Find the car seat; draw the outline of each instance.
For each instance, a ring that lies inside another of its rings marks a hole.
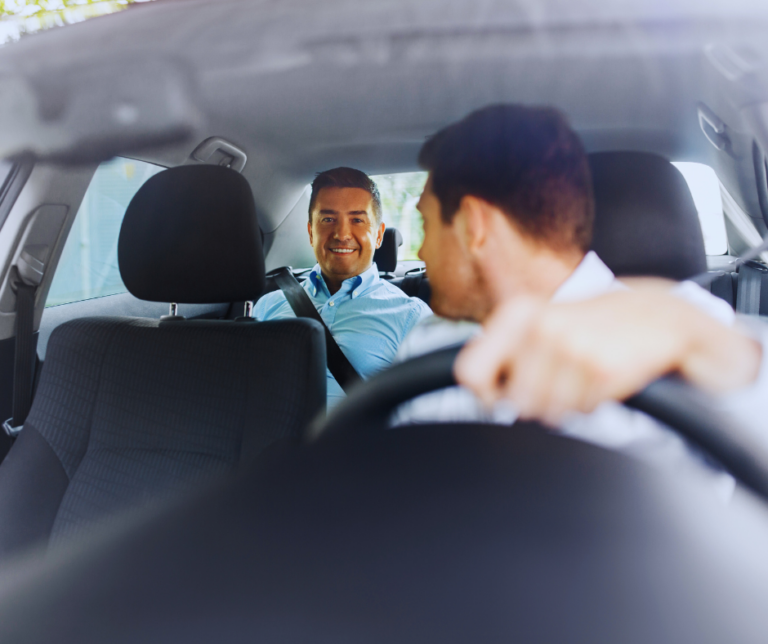
[[[107,317],[78,319],[61,325],[51,334],[44,368],[30,413],[19,436],[0,468],[0,556],[36,542],[54,544],[90,530],[93,522],[105,522],[122,510],[138,507],[233,471],[241,463],[252,459],[277,440],[293,438],[326,404],[325,350],[323,331],[316,322],[307,320],[268,321],[186,320],[179,314],[158,319]],[[236,172],[224,167],[201,165],[168,169],[149,179],[129,204],[118,241],[118,260],[123,281],[132,294],[144,300],[180,303],[207,303],[257,299],[264,286],[264,260],[253,198],[248,182]]]

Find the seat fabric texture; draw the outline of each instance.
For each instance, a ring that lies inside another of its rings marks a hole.
[[[267,446],[281,439],[295,437],[325,404],[325,369],[320,326],[305,320],[259,323],[237,323],[222,321],[161,321],[117,318],[86,318],[67,323],[54,330],[32,412],[19,439],[0,469],[0,489],[7,490],[20,470],[50,472],[45,485],[25,484],[0,498],[0,553],[50,534],[52,545],[91,529],[93,521],[106,522],[123,510],[139,507],[212,480],[259,455]]]
[[[176,316],[158,320],[135,318],[82,318],[59,326],[50,337],[44,367],[30,413],[19,438],[0,467],[0,557],[36,542],[52,544],[66,541],[132,508],[140,508],[221,476],[256,456],[274,442],[295,437],[326,404],[325,339],[320,325],[307,319],[270,322],[215,320],[188,320]],[[264,260],[253,198],[248,182],[236,172],[220,166],[181,166],[158,173],[140,188],[127,208],[118,243],[118,262],[128,290],[139,299],[180,303],[214,303],[257,299],[264,289]]]

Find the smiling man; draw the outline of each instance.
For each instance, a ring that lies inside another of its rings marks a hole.
[[[385,228],[379,191],[375,183],[364,173],[356,169],[341,167],[319,173],[313,182],[309,208],[308,235],[318,262],[302,286],[344,354],[361,377],[366,378],[391,364],[401,342],[417,322],[431,314],[430,309],[420,299],[407,297],[400,289],[379,278],[378,268],[373,261],[374,252],[381,244]],[[264,320],[296,317],[281,290],[263,296],[254,307],[254,318]],[[328,370],[328,408],[344,397],[343,390]]]

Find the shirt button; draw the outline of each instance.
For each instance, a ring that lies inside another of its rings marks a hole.
[[[333,307],[335,303],[333,302],[335,301],[332,301],[328,304],[332,307]]]

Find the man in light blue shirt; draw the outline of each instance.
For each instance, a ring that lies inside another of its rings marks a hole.
[[[374,252],[381,244],[385,228],[382,218],[381,200],[375,183],[363,172],[349,168],[336,168],[317,175],[312,185],[308,227],[309,239],[318,261],[303,286],[340,348],[360,376],[366,378],[383,369],[392,362],[401,342],[417,322],[431,314],[429,307],[419,299],[406,296],[399,288],[381,279],[373,259]],[[260,321],[296,317],[281,290],[263,296],[254,306],[254,317]],[[337,403],[346,395],[328,370],[327,375],[328,409]]]

